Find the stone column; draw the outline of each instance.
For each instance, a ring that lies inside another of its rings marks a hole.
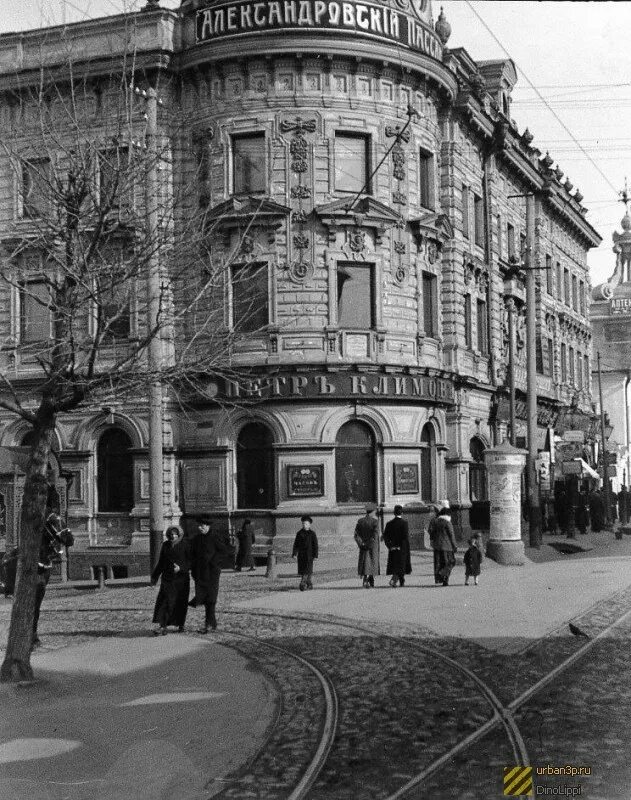
[[[525,561],[524,546],[521,536],[521,477],[525,464],[526,454],[525,450],[512,447],[509,442],[504,442],[501,446],[487,450],[484,454],[488,472],[488,480],[490,503],[490,537],[487,549],[487,555],[498,563],[506,565],[523,565]]]

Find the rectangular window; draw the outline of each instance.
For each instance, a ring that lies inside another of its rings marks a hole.
[[[197,136],[194,143],[195,149],[196,175],[196,180],[198,192],[198,204],[200,208],[206,208],[210,200],[210,164],[209,153],[210,141],[207,136]]]
[[[423,272],[422,279],[423,305],[423,318],[424,332],[426,336],[435,338],[438,333],[438,300],[437,291],[438,281],[436,276],[429,273]]]
[[[546,375],[547,375],[554,379],[554,340],[550,336],[547,340],[547,370]]]
[[[477,246],[484,248],[485,244],[485,233],[483,198],[475,194],[473,195],[474,207],[475,242]]]
[[[575,353],[574,348],[570,346],[569,349],[569,381],[572,386],[575,384]]]
[[[578,298],[578,283],[576,275],[572,275],[572,308],[577,312],[579,307]]]
[[[486,356],[489,352],[488,331],[487,308],[487,302],[482,299],[477,299],[477,329],[478,351]]]
[[[240,134],[232,136],[233,182],[233,194],[243,194],[261,192],[266,191],[266,168],[265,145],[265,133],[256,133]]]
[[[587,390],[590,386],[590,376],[589,359],[589,355],[584,355],[583,360],[583,365],[584,385]]]
[[[549,295],[553,295],[554,291],[553,284],[553,273],[552,258],[550,255],[546,255],[546,290]]]
[[[537,333],[536,344],[536,372],[539,374],[544,374],[544,363],[543,342],[542,337]]]
[[[556,261],[556,298],[559,302],[563,302],[563,273],[562,268],[560,262]]]
[[[579,307],[580,313],[584,316],[586,312],[586,307],[585,286],[584,281],[580,280],[579,283],[578,295],[579,297]]]
[[[369,182],[369,151],[370,137],[366,135],[335,132],[335,189],[339,191],[352,192],[356,193],[362,191],[368,194],[372,191]]]
[[[53,191],[51,162],[49,158],[35,158],[22,161],[21,169],[22,216],[28,219],[35,219],[44,217],[50,208]]]
[[[434,196],[434,161],[433,154],[420,149],[419,156],[419,201],[421,206],[428,209],[435,209]]]
[[[503,259],[504,255],[503,244],[503,240],[502,219],[500,215],[497,215],[497,250],[499,259]]]
[[[470,350],[472,346],[472,305],[471,296],[467,294],[464,297],[464,330],[465,346]]]
[[[563,299],[565,304],[569,307],[571,302],[570,277],[569,269],[564,268],[563,273]]]
[[[50,341],[51,335],[51,322],[50,295],[47,283],[42,280],[25,282],[20,285],[19,293],[20,305],[19,328],[19,336],[21,344],[37,343]]]
[[[507,225],[507,243],[508,255],[509,259],[515,257],[515,231],[514,226],[509,223]]]
[[[357,330],[371,330],[375,324],[375,299],[374,268],[371,264],[340,263],[337,269],[337,300],[338,323],[341,328]]]
[[[129,209],[131,202],[131,173],[129,159],[129,150],[126,146],[99,151],[98,158],[99,202],[102,208],[110,209]]]
[[[579,389],[583,389],[583,360],[581,354],[577,350],[576,355],[576,382]]]
[[[518,257],[523,264],[526,260],[526,235],[520,232],[519,241],[520,248],[519,250]]]
[[[567,383],[567,346],[565,343],[561,343],[560,351],[561,373],[561,379],[562,383]]]
[[[253,263],[233,265],[231,272],[232,292],[232,326],[235,331],[242,332],[259,332],[269,324],[269,309],[268,268],[266,263],[254,262]]]
[[[462,233],[465,238],[469,239],[469,190],[467,186],[463,185],[462,188]]]

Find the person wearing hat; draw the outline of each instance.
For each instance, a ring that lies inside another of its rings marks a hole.
[[[217,625],[215,611],[219,587],[219,581],[222,567],[227,560],[233,563],[234,553],[229,544],[225,543],[219,535],[211,532],[211,520],[209,516],[203,515],[197,518],[198,534],[192,539],[190,551],[191,555],[191,573],[195,583],[195,596],[189,603],[190,607],[205,606],[205,618],[204,625],[198,632],[204,634],[208,633],[209,628],[216,629]]]
[[[183,538],[181,529],[177,526],[169,526],[165,534],[166,540],[162,546],[158,562],[151,576],[151,585],[155,586],[161,577],[161,583],[154,609],[153,622],[158,624],[159,628],[154,631],[154,635],[166,635],[168,625],[177,626],[179,631],[183,632],[188,609],[188,601],[190,588],[189,563],[189,545]]]
[[[405,575],[411,573],[411,563],[408,522],[402,519],[403,509],[401,505],[395,505],[394,510],[394,518],[386,524],[383,535],[383,539],[388,549],[388,556],[386,574],[391,575],[390,586],[395,588],[398,582],[402,588],[405,584]]]
[[[439,585],[448,586],[451,572],[455,564],[455,555],[457,551],[457,546],[449,508],[443,507],[435,521],[433,547],[438,554],[437,559],[437,564],[438,568],[436,574]]]
[[[373,503],[368,503],[365,508],[366,512],[365,516],[359,519],[355,527],[354,538],[359,548],[358,567],[358,574],[362,576],[363,588],[374,588],[374,576],[380,574],[379,563],[379,527],[376,513],[378,507]]]
[[[299,586],[300,591],[309,590],[313,589],[312,581],[313,567],[313,560],[318,558],[318,542],[316,532],[311,528],[312,522],[312,518],[308,515],[301,516],[302,528],[297,532],[292,551],[292,557],[297,557],[297,571],[301,578]]]

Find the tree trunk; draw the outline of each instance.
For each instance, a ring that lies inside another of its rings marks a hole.
[[[42,403],[38,413],[38,424],[35,428],[36,438],[27,466],[22,505],[16,584],[5,656],[0,672],[0,682],[12,682],[34,680],[30,659],[32,644],[39,555],[45,518],[48,491],[47,470],[56,415]]]

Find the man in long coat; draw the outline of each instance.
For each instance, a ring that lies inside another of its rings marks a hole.
[[[297,557],[297,563],[298,573],[301,578],[299,587],[300,591],[309,590],[313,589],[312,579],[313,569],[313,561],[318,558],[318,542],[316,532],[311,528],[312,522],[312,518],[308,515],[301,516],[302,527],[296,534],[292,551],[292,557]]]
[[[216,534],[210,531],[211,521],[208,516],[200,516],[198,520],[198,533],[192,540],[190,549],[191,559],[191,571],[195,584],[195,595],[188,605],[195,607],[203,604],[205,610],[205,620],[204,625],[198,632],[204,634],[208,633],[209,627],[215,630],[217,626],[215,611],[218,594],[221,570],[225,561],[234,558],[233,549]]]
[[[408,522],[402,519],[403,507],[397,504],[394,508],[394,518],[386,524],[383,536],[384,542],[388,550],[388,556],[386,574],[392,576],[390,583],[391,587],[397,587],[397,582],[403,587],[405,583],[405,575],[411,573],[411,563]]]
[[[593,490],[590,494],[588,498],[592,532],[601,532],[605,523],[605,512],[604,503],[599,491]]]
[[[457,548],[453,527],[451,520],[449,508],[443,508],[440,513],[435,522],[434,533],[434,547],[437,554],[438,565],[437,576],[444,586],[448,586],[451,572],[455,563],[455,555]]]
[[[379,526],[376,514],[377,506],[373,503],[368,503],[366,507],[366,515],[358,520],[354,534],[354,538],[359,548],[358,569],[358,574],[363,577],[363,588],[374,588],[374,576],[380,574],[379,561]]]

